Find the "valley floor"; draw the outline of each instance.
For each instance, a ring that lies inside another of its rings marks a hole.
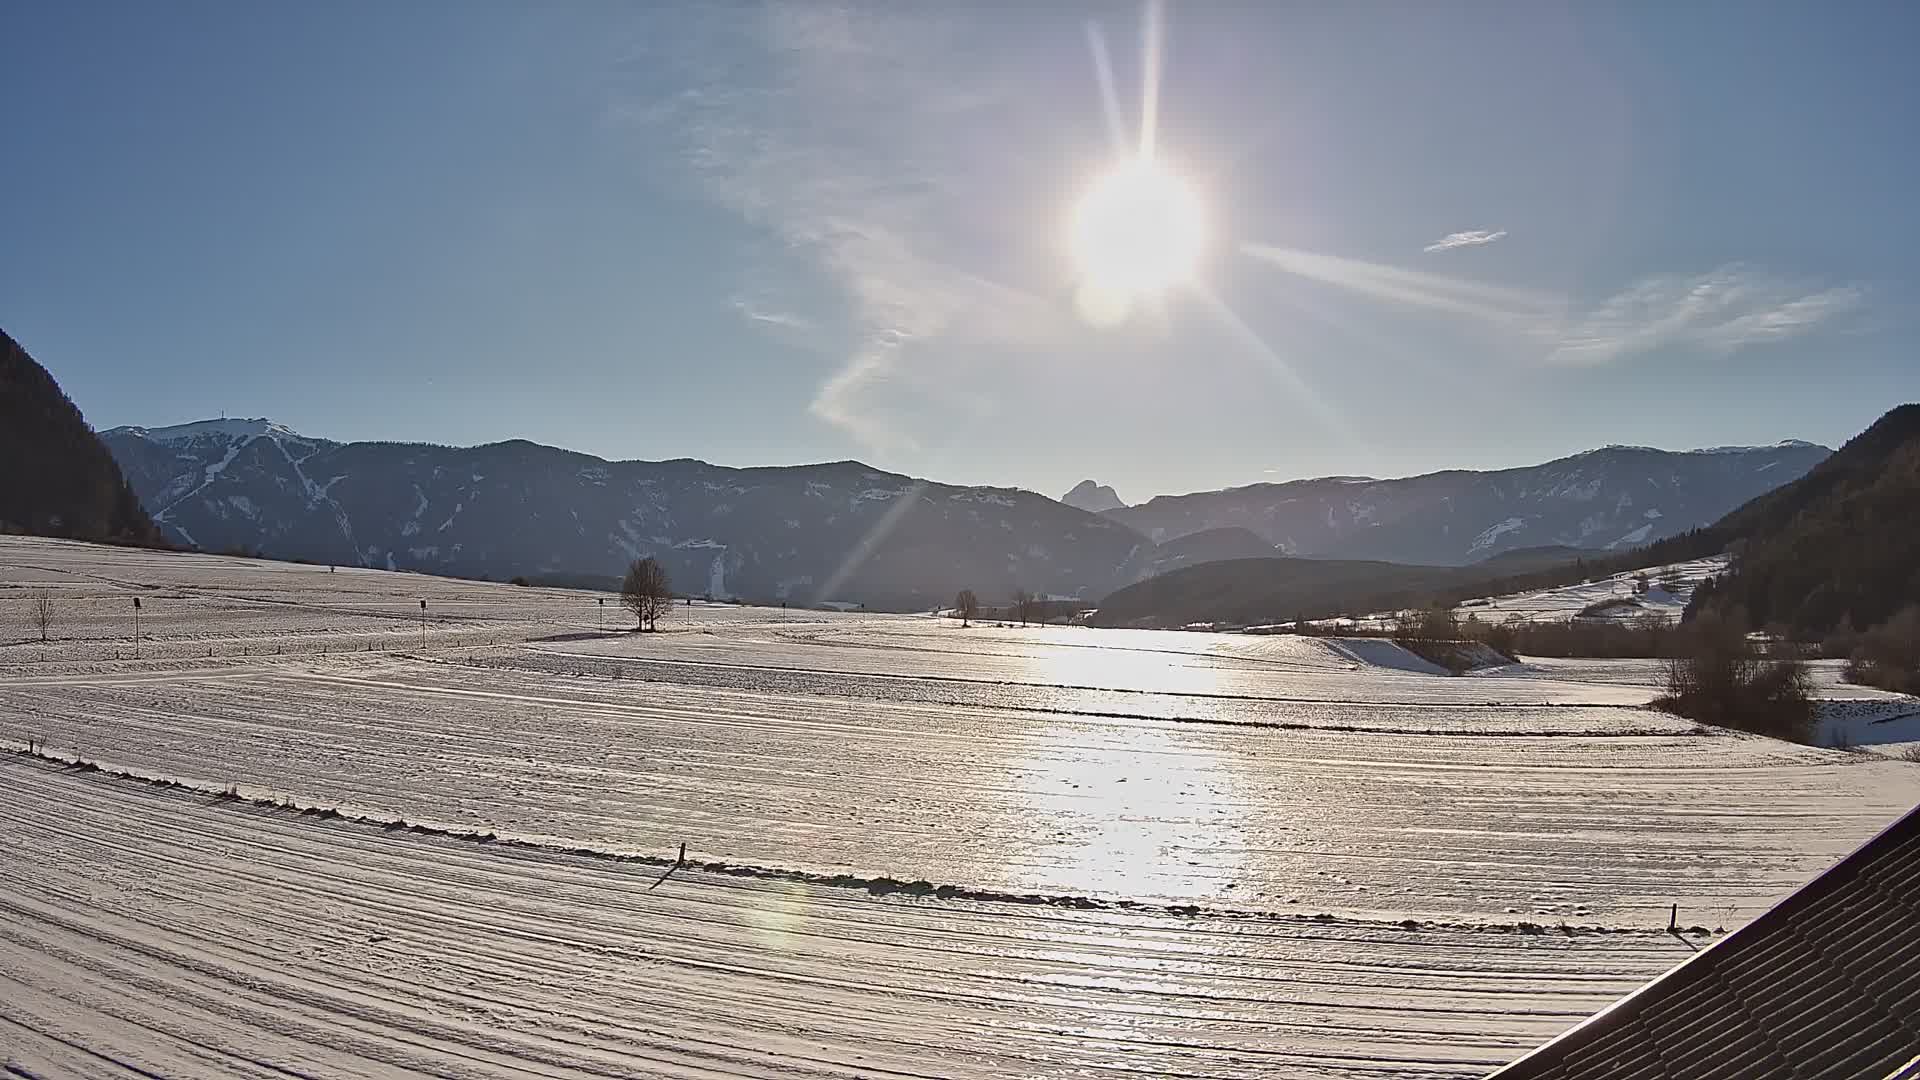
[[[602,632],[595,594],[0,537],[0,748],[0,789],[0,1063],[25,1076],[934,1076],[1453,1077],[1478,1075],[1567,1027],[1713,939],[1662,932],[1674,902],[1685,926],[1734,929],[1920,800],[1920,766],[1712,731],[1640,708],[1652,691],[1636,669],[1557,662],[1456,679],[1391,669],[1318,639],[957,625],[945,620],[706,606],[679,609],[655,636]],[[18,617],[43,589],[59,613],[45,645]],[[130,640],[133,596],[142,597],[140,642]],[[657,884],[684,842],[690,863]]]

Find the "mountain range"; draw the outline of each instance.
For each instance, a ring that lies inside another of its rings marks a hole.
[[[265,419],[205,421],[166,428],[115,428],[102,436],[168,537],[207,550],[243,549],[283,557],[467,576],[603,584],[615,580],[630,559],[652,555],[666,565],[675,589],[695,595],[812,604],[836,601],[908,609],[949,602],[962,587],[1001,597],[1018,587],[1053,595],[1097,595],[1151,571],[1155,547],[1123,525],[1026,491],[931,483],[849,462],[786,467],[728,468],[691,460],[617,462],[518,440],[467,448],[375,442],[343,443],[307,437]]]
[[[1712,522],[1749,499],[1800,477],[1832,453],[1827,447],[1789,440],[1766,447],[1728,447],[1681,452],[1615,445],[1528,467],[1489,471],[1450,470],[1402,479],[1332,477],[1157,497],[1138,505],[1107,510],[1104,514],[1158,543],[1201,531],[1230,527],[1246,528],[1286,555],[1462,566],[1514,549],[1554,546],[1593,550],[1624,550]]]
[[[1725,553],[1732,556],[1727,573],[1701,584],[1690,597],[1689,611],[1711,609],[1751,625],[1777,625],[1805,639],[1880,625],[1920,601],[1920,534],[1911,525],[1920,515],[1920,403],[1896,407],[1847,444],[1786,485],[1765,491],[1704,526],[1610,554],[1550,546],[1513,550],[1469,566],[1423,566],[1364,560],[1261,557],[1188,564],[1116,591],[1103,600],[1093,620],[1099,625],[1161,627],[1206,623],[1247,623],[1456,604],[1463,598],[1572,584],[1594,577]],[[1920,639],[1909,639],[1906,669],[1920,662]],[[1710,451],[1744,458],[1753,451]]]
[[[1808,443],[1689,452],[1612,447],[1525,469],[1445,472],[1401,480],[1329,478],[1160,498],[1094,513],[1018,489],[943,485],[848,462],[735,469],[691,460],[617,462],[519,440],[466,448],[382,442],[343,443],[306,436],[264,419],[111,429],[101,437],[166,537],[185,546],[466,576],[605,584],[633,557],[658,557],[681,592],[803,604],[840,602],[908,610],[948,602],[959,588],[973,588],[989,603],[1019,588],[1088,602],[1153,575],[1206,562],[1292,553],[1459,565],[1520,547],[1632,545],[1702,525],[1761,491],[1799,476],[1828,453]],[[1110,489],[1089,482],[1075,491],[1118,504]]]

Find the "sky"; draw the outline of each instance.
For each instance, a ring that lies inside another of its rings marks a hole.
[[[473,444],[520,437],[617,459],[693,457],[733,466],[849,459],[940,481],[1022,487],[1057,496],[1085,477],[1115,485],[1123,498],[1331,474],[1386,476],[1530,464],[1612,442],[1682,448],[1802,438],[1836,445],[1920,390],[1914,302],[1920,289],[1919,5],[1482,3],[850,4],[457,2],[167,5],[78,1],[1,8],[0,323],[57,377],[96,428],[260,415],[320,437]],[[1077,198],[1150,133],[1153,159],[1197,193],[1207,227],[1194,278],[1135,301],[1123,321],[1090,321],[1068,231]]]

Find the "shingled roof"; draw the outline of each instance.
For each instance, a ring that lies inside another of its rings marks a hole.
[[[1920,806],[1856,851],[1747,925],[1597,1015],[1492,1075],[1489,1080],[1862,1080],[1894,1080],[1914,1075],[1920,1051]]]

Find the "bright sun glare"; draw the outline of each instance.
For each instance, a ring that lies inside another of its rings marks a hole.
[[[1127,161],[1098,179],[1076,204],[1071,221],[1070,248],[1082,284],[1083,300],[1123,313],[1135,299],[1150,297],[1192,278],[1205,248],[1206,224],[1201,201],[1190,186],[1149,157],[1141,156]]]

